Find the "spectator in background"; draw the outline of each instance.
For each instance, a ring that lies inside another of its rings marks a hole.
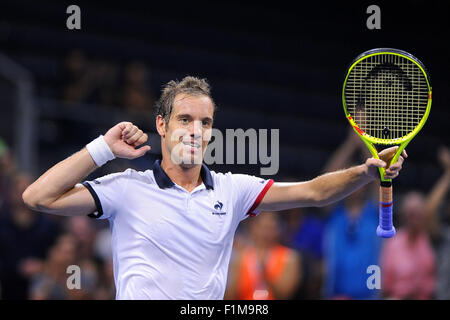
[[[302,258],[302,264],[301,269],[303,272],[303,279],[294,296],[294,299],[321,299],[321,292],[323,273],[323,245],[322,241],[323,237],[324,219],[317,214],[313,208],[297,208],[286,211],[283,215],[285,219],[285,229],[283,232],[283,243],[291,247],[299,252]]]
[[[378,264],[381,245],[381,239],[375,235],[378,224],[378,205],[374,200],[378,194],[377,183],[372,183],[355,192],[336,205],[324,208],[327,212],[326,225],[324,231],[324,254],[325,272],[323,297],[330,299],[373,299],[377,297],[377,291],[368,289],[366,283],[368,266]],[[368,152],[359,138],[351,129],[345,141],[332,156],[325,167],[324,172],[328,172],[344,168],[351,165],[350,160],[354,155],[361,156]]]
[[[118,66],[114,63],[109,61],[99,61],[93,64],[94,78],[93,85],[93,91],[90,98],[89,102],[100,105],[108,107],[115,107],[117,106],[122,107],[119,102],[119,95],[118,93],[120,89],[119,84],[119,70]]]
[[[103,300],[115,300],[115,287],[113,269],[112,251],[111,242],[111,233],[109,228],[103,228],[102,230],[98,231],[95,242],[94,246],[95,254],[94,254],[97,259],[98,263],[99,273],[98,285],[95,294],[94,299]]]
[[[63,78],[62,99],[67,102],[78,103],[82,102],[87,103],[91,103],[104,106],[117,106],[123,108],[132,113],[151,113],[154,99],[150,84],[150,69],[142,62],[136,60],[125,65],[123,73],[123,83],[119,84],[119,67],[115,63],[107,61],[88,61],[83,53],[78,50],[69,52],[64,63],[63,70]]]
[[[333,209],[328,217],[325,229],[324,246],[325,267],[326,273],[324,287],[325,298],[338,299],[372,299],[377,298],[377,291],[368,289],[366,284],[367,276],[367,267],[371,265],[378,265],[381,245],[381,239],[375,235],[378,222],[378,206],[370,195],[370,192],[367,187],[351,195]]]
[[[422,193],[414,191],[404,196],[401,207],[402,225],[393,238],[387,240],[383,248],[381,262],[383,296],[390,299],[432,299],[435,286],[436,277],[435,270],[435,258],[425,223],[426,200]]]
[[[93,75],[91,71],[90,66],[83,52],[77,50],[73,50],[68,53],[63,65],[62,76],[63,80],[62,95],[62,100],[69,102],[82,102],[87,96],[91,87]]]
[[[118,68],[116,64],[112,62],[99,60],[100,61],[88,61],[83,52],[76,50],[72,50],[67,56],[63,66],[63,78],[62,99],[67,102],[78,103],[82,102],[96,104],[106,106],[117,106],[119,101],[118,94],[119,89],[118,82]]]
[[[441,251],[449,248],[447,240],[448,234],[446,229],[439,225],[437,214],[438,209],[449,187],[450,167],[450,154],[448,149],[442,149],[439,156],[445,171],[441,178],[432,189],[427,198],[421,193],[414,191],[408,193],[403,200],[401,210],[403,224],[394,238],[388,240],[383,248],[382,259],[383,280],[382,285],[384,297],[396,299],[433,299],[436,286],[436,257],[431,242],[430,235],[436,238],[440,254],[442,287],[446,287],[447,291],[440,286],[440,297],[448,296],[449,281],[448,268],[449,251]]]
[[[99,300],[114,300],[116,292],[115,289],[113,269],[113,262],[111,258],[107,260],[103,260],[100,266],[99,278],[98,285],[95,291],[94,297],[92,298]]]
[[[150,85],[150,74],[149,69],[143,62],[138,61],[127,64],[124,71],[124,80],[122,92],[121,103],[127,110],[136,113],[147,112],[152,112],[152,107],[154,100]]]
[[[8,147],[4,141],[0,137],[0,210],[5,203],[7,199],[8,191],[10,187],[12,178],[15,174],[16,169],[12,158],[12,154],[10,152]]]
[[[33,277],[30,289],[30,298],[34,300],[75,300],[92,299],[95,295],[95,289],[97,285],[98,274],[94,265],[87,260],[78,261],[76,257],[76,241],[72,235],[66,233],[61,235],[50,249],[48,253],[48,257],[43,264],[42,271]],[[73,265],[80,267],[80,288],[69,288],[67,284],[68,279],[71,274],[67,273],[68,267]]]
[[[82,291],[74,291],[70,299],[75,298],[74,293],[78,293],[81,297],[76,299],[114,299],[115,295],[115,290],[112,266],[111,245],[111,237],[109,228],[97,231],[92,221],[82,216],[74,216],[69,218],[68,222],[66,226],[67,234],[72,236],[75,244],[75,259],[80,267],[84,275]]]
[[[62,99],[68,108],[80,108],[79,104],[92,104],[108,108],[119,106],[119,87],[118,83],[119,75],[119,67],[114,63],[109,61],[99,60],[96,61],[87,59],[82,51],[74,50],[69,52],[64,62],[62,74]],[[74,121],[67,118],[62,118],[52,124],[57,132],[49,136],[55,145],[63,145],[61,153],[67,153],[71,152],[70,146],[79,144],[80,142],[91,138],[96,130],[96,129],[86,117],[86,121]]]
[[[82,260],[91,259],[94,255],[94,247],[96,236],[95,230],[91,220],[87,219],[82,216],[73,216],[68,219],[66,227],[68,234],[72,235],[75,242],[76,248],[76,260]]]
[[[7,205],[4,206],[0,215],[0,280],[2,299],[28,299],[29,278],[41,270],[43,260],[49,247],[52,245],[58,232],[58,229],[54,222],[45,215],[38,215],[27,208],[23,202],[20,196],[26,188],[31,183],[32,179],[25,175],[21,174],[14,177],[11,188],[9,191]]]
[[[308,209],[312,211],[314,209],[300,208],[288,210],[285,215],[289,229],[291,234],[289,238],[287,233],[285,241],[301,252],[316,259],[321,259],[323,255],[323,246],[322,239],[324,226],[324,222],[320,215],[307,212]]]
[[[445,206],[446,218],[446,223],[442,231],[441,240],[437,246],[437,266],[438,274],[437,279],[436,298],[442,300],[450,300],[450,201],[447,201],[447,205]]]
[[[438,152],[438,159],[444,171],[441,177],[432,189],[428,197],[426,214],[427,224],[429,226],[431,239],[437,256],[437,284],[435,298],[450,300],[450,202],[446,196],[450,187],[450,150],[446,147],[441,147]],[[439,214],[440,210],[442,214]]]
[[[270,212],[264,212],[249,223],[250,239],[250,243],[234,256],[230,269],[229,280],[225,299],[256,300],[290,299],[295,291],[300,282],[302,277],[300,268],[301,264],[299,253],[287,247],[283,246],[279,243],[279,224],[277,214]]]
[[[59,237],[54,245],[50,249],[48,253],[48,257],[43,264],[41,272],[34,276],[32,280],[32,284],[30,290],[30,298],[33,300],[46,300],[50,299],[55,300],[63,300],[70,299],[70,292],[67,286],[67,281],[68,275],[66,271],[68,266],[75,264],[76,246],[75,241],[71,235],[64,234]]]

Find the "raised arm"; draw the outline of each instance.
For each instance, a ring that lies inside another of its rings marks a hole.
[[[427,226],[432,235],[437,235],[439,227],[438,209],[446,195],[450,187],[450,149],[444,147],[439,150],[438,155],[439,160],[444,170],[444,173],[431,190],[426,200],[426,216]]]
[[[343,143],[335,150],[329,158],[324,167],[322,173],[332,172],[344,169],[354,165],[353,161],[355,154],[358,162],[371,157],[370,153],[358,135],[354,131],[351,127],[348,131],[347,136]],[[371,183],[370,193],[377,197],[379,193],[379,187],[378,183]],[[330,212],[334,208],[333,204],[322,209],[325,212]]]
[[[349,129],[347,136],[343,143],[337,148],[329,158],[324,167],[322,171],[324,173],[331,172],[339,170],[346,168],[350,166],[350,162],[354,154],[358,151],[363,150],[367,150],[364,145],[362,141],[359,137],[353,130],[354,129]]]
[[[298,207],[321,207],[339,201],[358,189],[370,182],[379,178],[378,167],[385,167],[393,157],[398,147],[391,147],[380,152],[379,156],[381,160],[373,158],[368,158],[364,164],[343,170],[327,173],[309,181],[296,183],[275,183],[269,190],[263,199],[257,210],[269,210],[279,211]],[[404,161],[403,157],[407,157],[406,152],[403,152],[398,161],[386,169],[386,179],[392,179],[397,177]]]
[[[95,202],[87,189],[81,185],[76,185],[81,181],[98,167],[93,158],[86,147],[55,165],[47,171],[25,190],[22,196],[24,203],[29,207],[34,210],[42,212],[69,216],[80,215],[88,215],[96,210]],[[110,150],[98,149],[99,152],[112,152],[113,157],[132,159],[139,157],[145,154],[150,148],[148,145],[138,149],[134,149],[147,141],[148,136],[130,122],[121,122],[109,130],[103,138]]]

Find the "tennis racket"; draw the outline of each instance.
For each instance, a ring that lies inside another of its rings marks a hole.
[[[369,149],[374,158],[379,158],[376,146],[391,146],[398,145],[399,147],[389,165],[396,162],[404,149],[416,134],[421,130],[427,119],[430,111],[432,99],[432,90],[429,76],[423,64],[414,56],[404,51],[388,48],[379,48],[364,52],[354,59],[349,68],[344,82],[342,94],[343,105],[346,117],[356,133],[360,136]],[[377,231],[377,235],[384,238],[389,238],[395,235],[395,229],[393,225],[393,211],[392,180],[384,178],[385,168],[379,168],[380,175],[379,224]]]

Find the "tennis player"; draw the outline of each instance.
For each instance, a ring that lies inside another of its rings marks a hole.
[[[309,181],[294,183],[284,183],[243,174],[221,173],[210,171],[202,161],[212,130],[215,106],[207,80],[187,76],[181,82],[170,81],[165,87],[157,104],[156,128],[161,138],[162,160],[154,163],[151,169],[142,172],[128,169],[123,172],[110,174],[95,180],[80,182],[98,167],[115,158],[133,159],[143,156],[151,147],[147,145],[142,146],[149,137],[131,122],[121,122],[74,154],[51,168],[26,189],[22,196],[25,203],[36,211],[67,216],[86,215],[93,218],[109,220],[112,234],[112,244],[115,282],[117,299],[223,299],[235,230],[241,221],[262,211],[278,211],[296,207],[315,206],[324,206],[340,200],[371,181],[379,178],[378,167],[385,167],[387,161],[393,157],[397,147],[389,148],[379,153],[382,160],[370,158],[361,165],[322,175]],[[386,178],[396,178],[405,159],[401,156],[398,161],[386,170]]]

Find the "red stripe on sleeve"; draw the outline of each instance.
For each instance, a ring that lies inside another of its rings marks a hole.
[[[250,209],[247,213],[247,215],[250,215],[250,217],[257,215],[252,212],[259,206],[259,205],[267,192],[272,185],[273,185],[274,181],[273,179],[270,179],[265,186],[256,199],[254,203]]]

